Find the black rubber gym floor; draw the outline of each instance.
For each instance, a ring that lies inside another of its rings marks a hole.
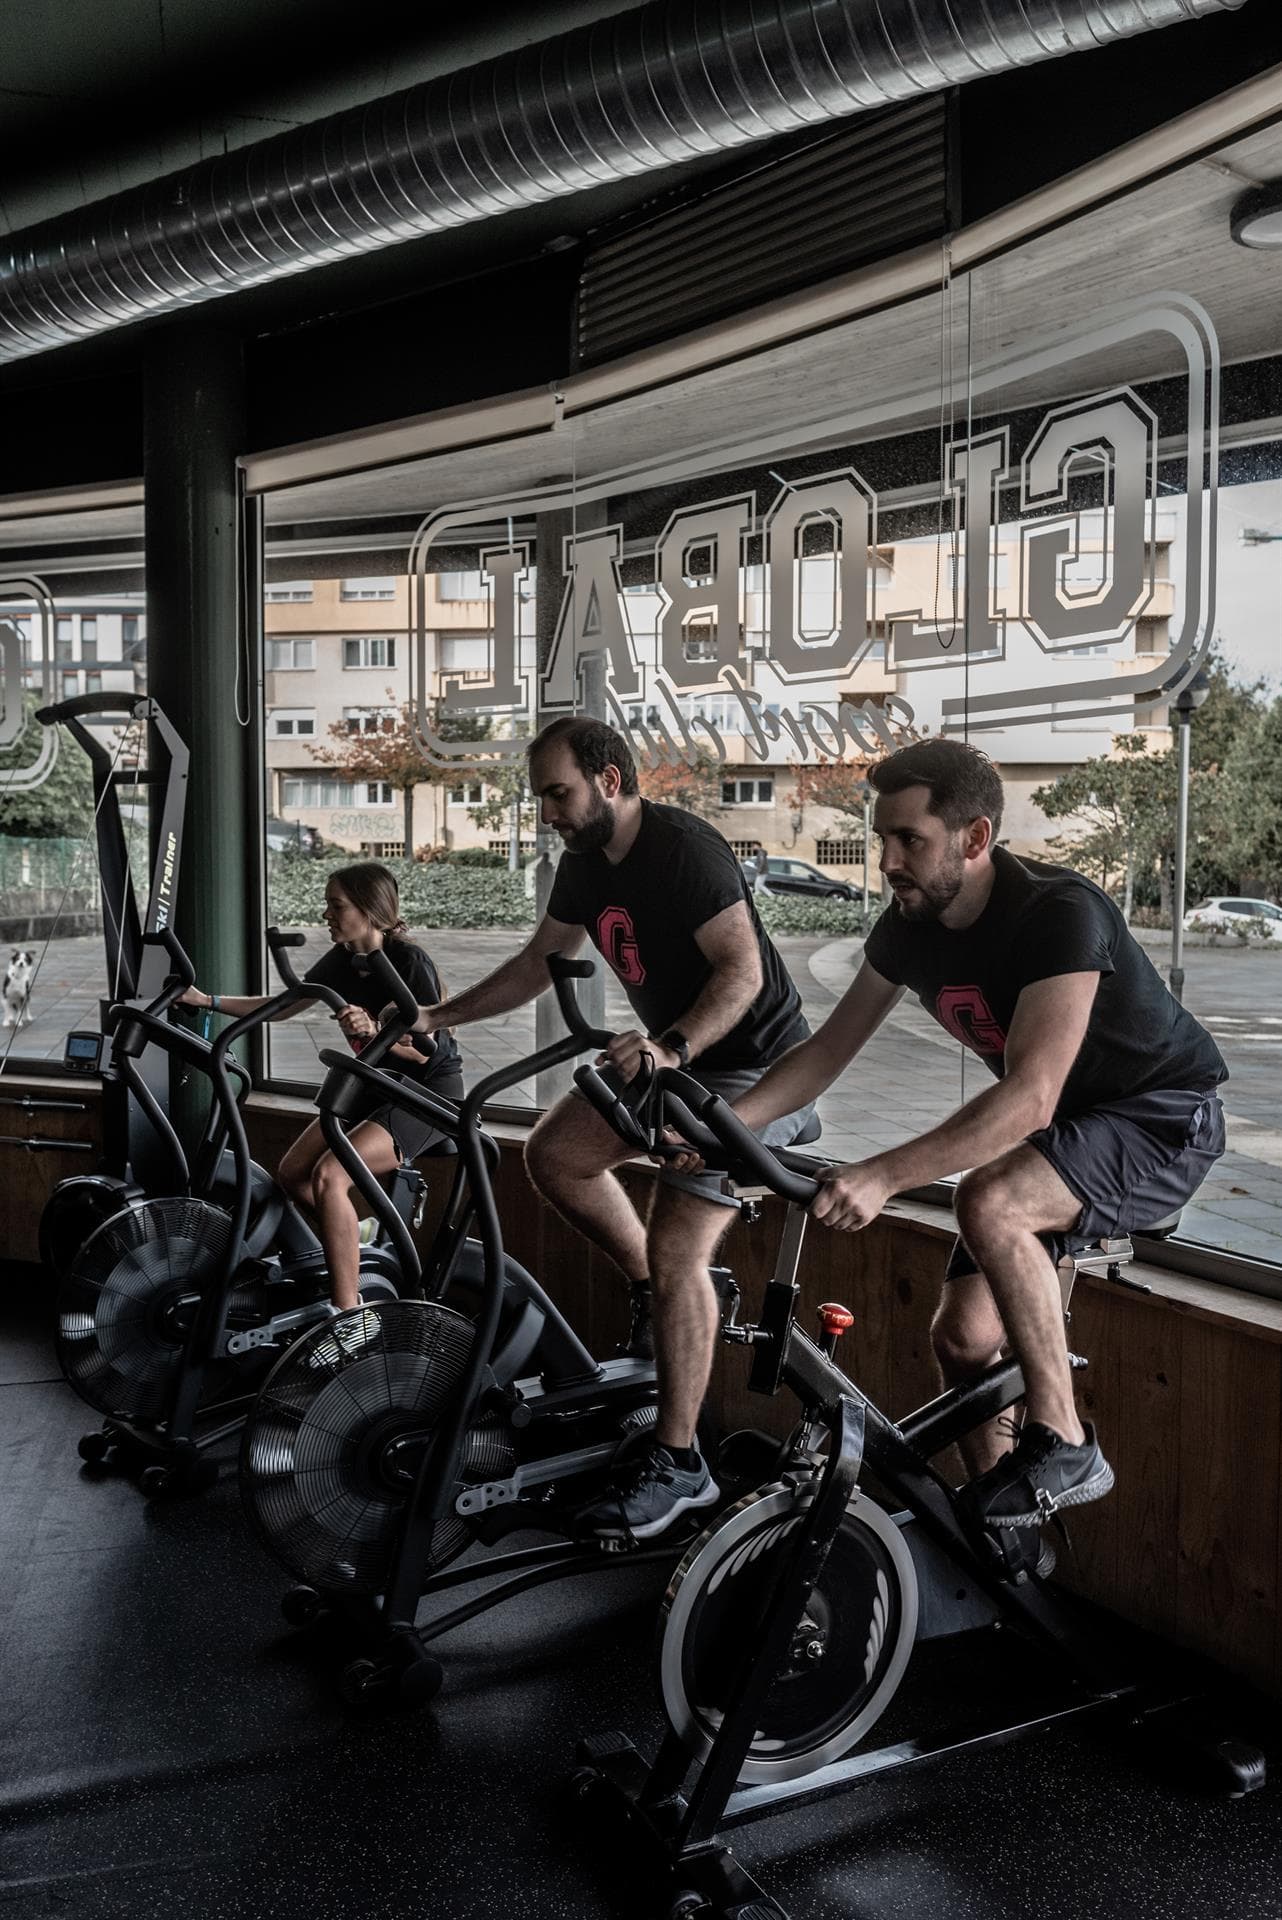
[[[587,1920],[645,1912],[626,1861],[588,1862],[563,1827],[560,1792],[579,1733],[621,1730],[651,1745],[660,1727],[650,1656],[661,1570],[640,1568],[541,1589],[461,1629],[440,1645],[448,1669],[443,1693],[425,1713],[355,1719],[337,1703],[324,1634],[293,1635],[278,1616],[283,1579],[242,1523],[233,1474],[199,1500],[148,1505],[127,1481],[91,1478],[76,1459],[76,1438],[96,1422],[57,1377],[37,1278],[27,1269],[0,1278],[0,1905],[6,1915],[92,1920],[472,1920]],[[736,1851],[796,1920],[1118,1920],[1282,1917],[1282,1788],[1276,1782],[1236,1804],[1169,1788],[1097,1734],[1080,1729],[1043,1735],[896,1776],[736,1833]],[[895,1703],[877,1738],[975,1706],[990,1684],[975,1654],[931,1660]],[[1282,1748],[1271,1707],[1246,1703],[1280,1783]],[[1025,1704],[1026,1675],[1011,1682],[1004,1707]]]

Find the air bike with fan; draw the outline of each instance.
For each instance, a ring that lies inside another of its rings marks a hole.
[[[498,1149],[480,1127],[483,1104],[517,1082],[607,1041],[580,1023],[570,1036],[487,1076],[459,1107],[377,1072],[368,1058],[321,1052],[330,1074],[317,1099],[326,1138],[372,1206],[379,1205],[369,1174],[344,1141],[343,1128],[370,1089],[432,1123],[458,1142],[455,1182],[425,1276],[426,1299],[381,1302],[360,1313],[341,1347],[320,1328],[296,1343],[268,1375],[242,1439],[241,1487],[248,1516],[269,1550],[299,1583],[284,1598],[285,1617],[299,1626],[323,1612],[343,1612],[369,1648],[345,1668],[341,1689],[350,1701],[431,1698],[443,1675],[431,1645],[454,1626],[534,1585],[565,1576],[674,1557],[680,1545],[628,1551],[578,1534],[574,1516],[602,1489],[621,1449],[648,1436],[658,1415],[654,1362],[624,1354],[598,1362],[531,1274],[504,1253],[492,1179]],[[554,1542],[459,1560],[469,1546],[494,1546],[516,1530],[553,1534]],[[416,1011],[407,990],[381,954],[373,957],[388,992],[408,1019]],[[565,993],[570,979],[591,974],[591,962],[554,961]],[[457,1606],[420,1608],[474,1582],[481,1591]]]
[[[724,1102],[677,1069],[653,1074],[650,1101],[630,1110],[589,1066],[574,1075],[579,1088],[630,1145],[648,1152],[671,1126],[740,1191],[772,1192],[789,1202],[776,1265],[756,1324],[739,1324],[733,1298],[721,1334],[751,1356],[750,1391],[794,1394],[801,1417],[762,1485],[711,1520],[688,1550],[666,1587],[658,1634],[659,1677],[669,1730],[652,1763],[621,1733],[584,1739],[569,1790],[569,1816],[584,1846],[601,1855],[608,1877],[665,1920],[788,1920],[731,1850],[724,1830],[917,1764],[957,1756],[1089,1714],[1136,1738],[1146,1736],[1158,1765],[1189,1785],[1237,1796],[1264,1785],[1265,1757],[1255,1745],[1224,1730],[1167,1648],[1040,1578],[1036,1529],[986,1530],[931,1461],[960,1438],[1022,1399],[1020,1366],[1010,1359],[893,1423],[837,1364],[836,1345],[854,1318],[842,1305],[822,1305],[815,1339],[798,1325],[798,1266],[819,1166],[800,1154],[764,1147]],[[1065,1305],[1076,1273],[1087,1269],[1121,1285],[1130,1242],[1070,1243],[1059,1265]],[[922,1679],[889,1744],[869,1751],[864,1738],[890,1709],[911,1665]],[[976,1667],[995,1667],[971,1719],[954,1702]],[[1007,1627],[988,1650],[984,1631]],[[878,1496],[859,1484],[867,1467]]]
[[[182,1192],[130,1200],[93,1231],[62,1277],[58,1300],[57,1352],[65,1378],[104,1417],[102,1427],[81,1437],[79,1454],[90,1465],[114,1463],[139,1472],[147,1494],[198,1490],[216,1480],[219,1468],[207,1450],[238,1429],[271,1362],[301,1332],[320,1323],[329,1339],[342,1338],[347,1317],[331,1318],[329,1273],[320,1241],[274,1180],[251,1157],[238,1100],[232,1046],[247,1033],[306,999],[321,999],[338,1012],[345,1003],[332,989],[296,978],[287,955],[305,936],[271,929],[267,941],[284,984],[281,992],[225,1028],[211,1045],[165,1018],[167,1007],[195,977],[171,928],[145,937],[165,950],[174,972],[152,1006],[124,1005],[109,1011],[114,1061],[125,1086],[141,1101],[146,1097],[138,1057],[150,1047],[209,1076],[212,1094],[209,1124]],[[365,1300],[394,1299],[409,1273],[418,1280],[408,1225],[424,1193],[422,1176],[403,1165],[378,1190],[380,1221],[394,1223],[374,1244],[361,1247],[360,1286]],[[376,1062],[406,1029],[392,1021],[367,1049]]]

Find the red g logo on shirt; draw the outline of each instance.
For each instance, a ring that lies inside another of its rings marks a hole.
[[[609,907],[600,915],[597,926],[597,939],[601,952],[618,977],[627,985],[640,986],[646,978],[646,971],[639,954],[633,922],[626,909],[619,907]]]
[[[936,1011],[940,1023],[960,1042],[979,1054],[1004,1054],[1007,1035],[994,1017],[980,988],[976,986],[945,986],[937,996]]]

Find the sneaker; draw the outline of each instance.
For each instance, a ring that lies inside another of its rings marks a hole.
[[[631,1300],[631,1316],[627,1340],[619,1350],[621,1355],[653,1362],[655,1351],[652,1311],[653,1303],[651,1289],[647,1283],[633,1283],[630,1290]]]
[[[655,1443],[624,1466],[620,1477],[610,1489],[577,1516],[580,1528],[603,1539],[647,1540],[664,1532],[683,1512],[712,1506],[719,1497],[719,1489],[701,1456],[692,1470],[679,1466],[664,1445]]]
[[[340,1310],[330,1307],[330,1318],[325,1330],[325,1337],[319,1340],[309,1356],[309,1364],[316,1368],[333,1368],[344,1360],[363,1357],[377,1340],[381,1331],[379,1315],[361,1303],[352,1309]]]
[[[1114,1483],[1114,1473],[1100,1450],[1093,1426],[1086,1425],[1084,1444],[1073,1447],[1043,1423],[1025,1421],[1016,1448],[967,1488],[967,1502],[985,1526],[1003,1528],[1040,1526],[1060,1508],[1084,1504],[1108,1494]]]

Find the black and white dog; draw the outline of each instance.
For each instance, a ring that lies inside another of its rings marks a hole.
[[[3,988],[3,1027],[10,1027],[30,1023],[31,1017],[28,1003],[35,966],[35,956],[30,950],[14,950],[5,974]]]

